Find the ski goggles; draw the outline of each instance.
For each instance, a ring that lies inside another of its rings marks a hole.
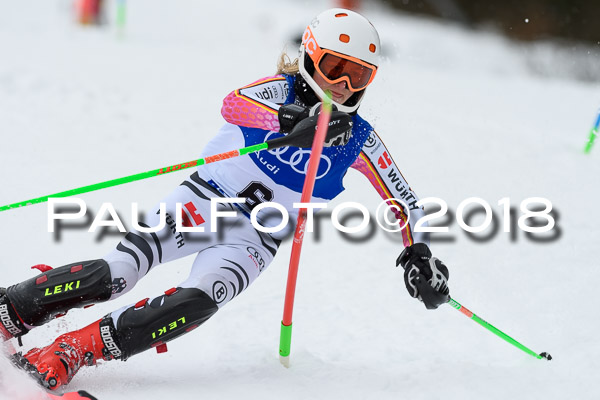
[[[343,81],[347,83],[349,90],[356,92],[364,89],[373,81],[376,71],[376,67],[361,60],[353,58],[351,59],[347,56],[343,55],[339,55],[329,50],[324,50],[315,67],[319,73],[328,83],[333,84]]]
[[[366,88],[373,80],[376,73],[377,67],[359,59],[327,49],[320,48],[314,39],[309,28],[306,29],[303,39],[305,50],[313,61],[316,70],[324,79],[327,83],[334,84],[343,81],[347,83],[348,89],[353,92],[357,92]]]

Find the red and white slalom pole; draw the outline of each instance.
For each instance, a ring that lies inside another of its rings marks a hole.
[[[289,367],[289,357],[291,344],[292,322],[292,318],[297,277],[302,245],[305,231],[307,210],[306,208],[300,208],[292,246],[286,290],[283,316],[281,324],[280,344],[279,353],[280,361],[284,366]],[[323,102],[321,111],[317,123],[317,131],[314,138],[310,157],[308,163],[307,171],[301,195],[301,203],[309,203],[312,197],[316,176],[331,115],[332,108],[331,103],[331,99],[328,93]]]

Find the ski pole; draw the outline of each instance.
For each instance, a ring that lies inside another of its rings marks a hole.
[[[0,212],[7,210],[44,202],[51,198],[59,198],[73,196],[123,184],[157,176],[189,168],[219,161],[265,150],[270,150],[286,146],[309,147],[315,134],[314,127],[312,132],[308,129],[304,129],[290,133],[286,136],[272,139],[265,142],[203,158],[128,176],[85,186],[49,195],[39,197],[3,206],[0,206]]]
[[[286,289],[283,316],[281,324],[279,354],[280,361],[284,366],[289,367],[289,357],[291,345],[292,323],[292,317],[298,268],[305,229],[306,221],[306,208],[300,208],[293,240]],[[306,203],[310,202],[313,191],[324,142],[327,132],[328,126],[331,116],[332,108],[330,95],[328,92],[323,102],[322,112],[320,113],[317,124],[318,128],[312,145],[312,149],[308,163],[306,175],[301,195],[301,202]]]
[[[489,331],[495,334],[499,337],[523,351],[532,356],[538,359],[544,358],[548,360],[552,359],[551,355],[545,352],[538,354],[535,352],[504,333],[495,327],[479,317],[475,314],[462,305],[454,299],[450,298],[449,304],[454,308]]]
[[[596,138],[597,137],[600,126],[600,111],[599,109],[598,115],[596,121],[589,134],[588,140],[585,147],[584,151],[585,155],[589,153]]]

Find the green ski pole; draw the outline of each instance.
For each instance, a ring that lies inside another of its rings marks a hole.
[[[272,139],[265,142],[203,158],[128,176],[102,182],[52,194],[10,204],[4,206],[0,206],[0,212],[12,209],[45,202],[50,198],[62,198],[90,192],[131,182],[162,175],[172,172],[183,170],[191,167],[198,166],[252,153],[258,152],[262,150],[269,150],[287,146],[292,146],[304,148],[310,148],[315,134],[314,126],[307,124],[302,126],[302,129],[296,129],[286,136]]]
[[[110,180],[44,196],[39,197],[15,203],[3,206],[0,206],[0,211],[3,211],[39,203],[45,202],[50,198],[60,198],[72,196],[90,192],[131,182],[166,174],[171,172],[178,171],[192,167],[206,164],[262,150],[269,146],[266,142],[255,145],[195,160],[153,170],[124,177]]]
[[[504,333],[495,327],[479,317],[455,300],[450,297],[449,304],[454,308],[489,331],[511,344],[530,355],[538,359],[544,358],[548,360],[552,359],[551,355],[545,352],[538,354],[535,352]]]

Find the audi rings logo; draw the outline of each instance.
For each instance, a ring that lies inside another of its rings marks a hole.
[[[258,251],[252,247],[247,247],[247,250],[250,255],[250,257],[253,261],[259,270],[261,273],[265,266],[265,262],[264,260]]]
[[[268,153],[273,155],[282,163],[290,166],[295,172],[306,175],[308,167],[308,161],[311,153],[310,149],[299,148],[292,152],[288,146],[267,151]],[[323,154],[321,156],[321,161],[325,160],[326,166],[325,171],[320,171],[323,165],[319,162],[319,170],[315,179],[319,179],[323,177],[331,170],[332,162],[330,158]],[[270,138],[275,132],[271,132],[265,137],[265,141],[269,140]]]

